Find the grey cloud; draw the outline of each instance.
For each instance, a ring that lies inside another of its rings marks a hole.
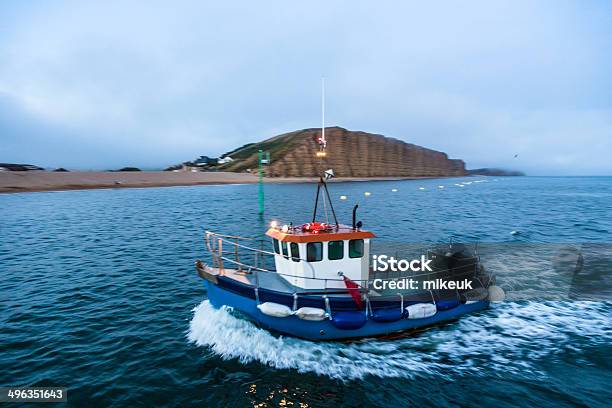
[[[611,104],[611,6],[603,3],[517,2],[434,2],[426,4],[390,2],[311,2],[296,5],[283,2],[180,3],[154,2],[99,2],[4,4],[6,19],[0,40],[0,134],[0,159],[79,168],[107,168],[130,164],[157,169],[202,154],[216,155],[240,145],[286,131],[319,125],[319,78],[327,77],[327,124],[380,133],[447,152],[452,157],[464,158],[470,167],[495,166],[521,168],[532,174],[610,174]]]

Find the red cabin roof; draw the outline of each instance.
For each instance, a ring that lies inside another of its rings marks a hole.
[[[304,227],[310,224],[304,224],[304,226],[293,227],[284,232],[279,228],[270,228],[266,233],[267,236],[286,242],[293,242],[298,243],[343,240],[375,238],[375,234],[369,231],[360,230],[356,230],[351,227],[340,225],[338,229],[334,224],[329,229],[319,230],[308,230]]]

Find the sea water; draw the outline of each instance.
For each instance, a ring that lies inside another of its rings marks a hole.
[[[284,406],[303,407],[445,405],[520,406],[605,406],[612,398],[610,301],[605,292],[600,300],[542,299],[535,297],[505,301],[485,311],[406,336],[341,343],[317,343],[270,334],[228,310],[211,308],[201,279],[194,273],[193,260],[204,257],[204,230],[260,237],[271,220],[295,224],[311,220],[315,186],[311,184],[266,185],[266,213],[262,219],[257,215],[257,185],[236,185],[6,194],[0,196],[0,386],[68,386],[69,405],[132,406],[170,405],[231,406]],[[340,222],[350,224],[353,204],[359,204],[358,219],[378,235],[377,242],[430,243],[456,241],[526,245],[603,245],[612,243],[612,177],[553,177],[473,178],[376,182],[331,183],[330,190]],[[525,261],[507,253],[484,262],[517,287],[529,280],[545,281],[546,261],[526,272]],[[609,273],[599,277],[609,283]]]

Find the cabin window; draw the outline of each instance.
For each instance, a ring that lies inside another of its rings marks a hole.
[[[364,241],[361,239],[358,239],[354,240],[350,240],[349,243],[349,257],[352,258],[359,258],[363,256],[364,254]]]
[[[323,247],[321,242],[315,242],[311,243],[307,243],[307,260],[308,262],[312,262],[321,261],[323,256],[322,257],[323,251]]]
[[[277,239],[273,239],[273,245],[274,251],[276,254],[280,254],[281,253],[280,250],[279,241]]]
[[[291,259],[295,262],[299,262],[300,260],[299,247],[297,243],[291,243],[290,245],[291,255]]]
[[[331,260],[338,260],[343,258],[344,256],[344,241],[330,241],[328,244],[328,259]]]
[[[283,241],[281,241],[282,250],[282,254],[288,259],[289,258],[289,254],[287,246],[287,242]]]

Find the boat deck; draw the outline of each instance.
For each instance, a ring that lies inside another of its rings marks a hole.
[[[331,292],[339,290],[332,288],[326,289],[317,289],[319,290],[301,288],[292,284],[275,272],[254,272],[248,273],[240,270],[224,268],[222,269],[206,266],[205,271],[211,275],[220,276],[232,279],[244,284],[261,287],[270,290],[286,293],[304,293],[313,294]],[[335,296],[350,296],[350,293],[337,293],[336,291]]]

